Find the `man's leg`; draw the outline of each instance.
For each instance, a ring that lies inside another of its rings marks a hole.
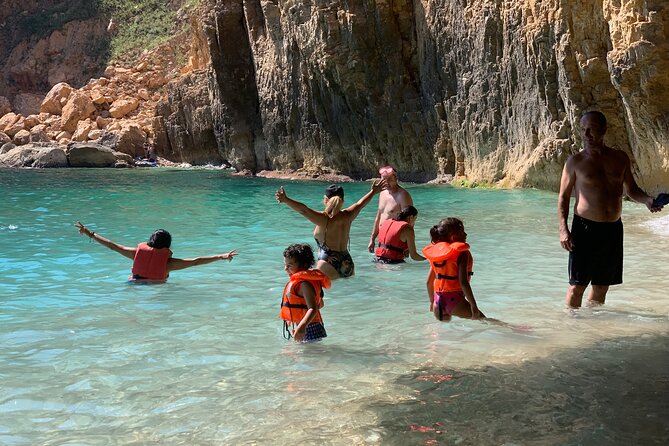
[[[566,297],[566,303],[569,307],[574,308],[580,308],[582,303],[582,299],[586,286],[584,285],[570,285]]]
[[[588,298],[587,302],[588,306],[593,306],[604,305],[606,296],[609,286],[608,285],[591,285],[591,289]]]

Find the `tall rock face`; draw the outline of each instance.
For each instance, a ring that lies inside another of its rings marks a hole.
[[[565,158],[579,149],[578,119],[585,110],[600,109],[609,118],[608,144],[629,153],[638,182],[652,193],[669,186],[669,102],[662,84],[669,80],[669,4],[663,0],[375,0],[328,1],[324,0],[202,0],[209,12],[195,29],[198,43],[209,53],[210,64],[201,74],[200,102],[210,117],[190,121],[178,113],[181,85],[173,84],[170,100],[174,105],[165,113],[168,135],[175,128],[204,135],[207,145],[215,144],[219,155],[240,169],[275,169],[334,170],[361,178],[372,176],[379,165],[396,165],[403,179],[426,180],[451,173],[473,180],[556,189]],[[201,145],[195,138],[183,146],[185,153]]]

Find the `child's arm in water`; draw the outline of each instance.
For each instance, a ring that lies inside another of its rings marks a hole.
[[[212,256],[206,256],[188,259],[170,258],[167,264],[167,270],[172,271],[179,270],[195,266],[207,264],[219,260],[226,260],[231,261],[238,254],[235,249],[229,252],[224,254]]]
[[[304,298],[308,309],[304,316],[295,329],[293,333],[294,340],[297,342],[301,342],[304,338],[307,326],[313,321],[317,314],[318,308],[320,308],[315,295],[315,289],[309,282],[301,282],[295,292]]]
[[[485,317],[478,309],[474,295],[469,282],[468,266],[470,253],[466,251],[460,254],[457,261],[458,265],[458,280],[465,296],[471,307],[472,319],[480,319]]]
[[[80,234],[88,236],[92,240],[94,240],[100,244],[128,258],[133,259],[136,253],[136,248],[127,247],[116,243],[99,235],[92,231],[84,225],[78,221],[75,225],[78,229]]]
[[[430,312],[433,312],[434,296],[434,283],[435,275],[434,271],[431,267],[430,269],[427,278],[426,285],[428,296],[430,303]]]

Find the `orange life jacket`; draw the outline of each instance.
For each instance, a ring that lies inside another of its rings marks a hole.
[[[441,242],[424,247],[422,251],[424,256],[428,259],[433,270],[435,272],[434,287],[435,292],[462,291],[458,276],[458,266],[457,261],[459,256],[462,252],[469,251],[469,244],[461,242],[449,243],[445,242]],[[468,278],[470,281],[473,274],[473,260],[471,255],[469,255],[467,264]]]
[[[389,219],[384,222],[379,229],[379,245],[376,249],[375,254],[376,256],[395,260],[404,260],[404,253],[408,248],[408,244],[400,240],[400,233],[403,228],[409,224],[408,222]]]
[[[133,276],[139,276],[144,279],[149,280],[166,280],[169,275],[167,269],[168,260],[172,257],[172,251],[167,248],[160,248],[158,249],[150,247],[147,243],[140,243],[137,247],[132,269]]]
[[[294,324],[298,324],[304,317],[308,309],[305,298],[296,294],[294,290],[301,282],[308,282],[314,287],[316,300],[316,315],[312,322],[323,322],[318,308],[323,296],[322,288],[329,288],[331,284],[329,277],[319,270],[313,269],[298,272],[290,276],[289,282],[285,286],[282,298],[280,318],[285,321]]]

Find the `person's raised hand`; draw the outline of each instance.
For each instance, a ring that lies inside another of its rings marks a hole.
[[[91,237],[92,231],[91,231],[78,221],[75,224],[75,225],[78,229],[80,234],[85,235]]]
[[[377,179],[379,180],[374,180],[371,187],[371,191],[375,193],[379,193],[383,190],[387,188],[387,183],[385,179]]]
[[[287,194],[286,194],[284,189],[282,185],[276,192],[275,194],[277,202],[279,203],[283,203],[287,197]]]
[[[239,254],[235,251],[237,250],[233,250],[229,252],[220,256],[222,260],[228,260],[229,262],[232,261],[233,258]]]

